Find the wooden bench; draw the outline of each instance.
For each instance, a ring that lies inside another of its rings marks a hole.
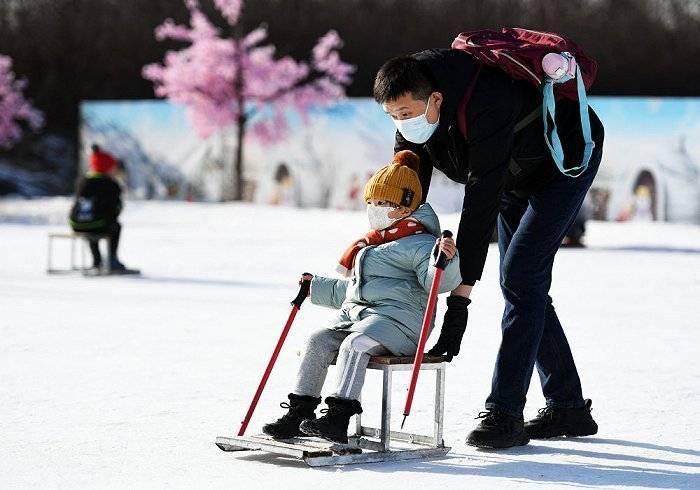
[[[91,240],[98,240],[105,239],[109,240],[109,235],[101,233],[77,232],[56,232],[48,234],[47,274],[57,274],[79,272],[85,274],[89,267],[86,267],[85,252],[86,246],[85,244]],[[71,241],[70,268],[58,269],[53,266],[53,243],[55,239],[67,239]],[[76,241],[80,241],[80,262],[79,267],[76,263],[75,256]]]
[[[426,435],[395,431],[391,431],[391,400],[392,376],[395,371],[412,371],[414,357],[380,356],[371,357],[367,368],[382,371],[382,391],[381,424],[379,428],[362,425],[362,416],[356,414],[355,433],[349,436],[349,445],[339,445],[317,439],[297,438],[282,441],[273,439],[264,435],[224,437],[217,437],[216,445],[224,451],[240,451],[257,450],[299,458],[312,467],[321,466],[433,458],[445,456],[452,448],[444,446],[443,433],[445,380],[446,364],[444,356],[429,356],[425,355],[420,370],[432,370],[436,371],[434,418],[433,435]],[[392,441],[402,444],[402,447],[391,447]]]

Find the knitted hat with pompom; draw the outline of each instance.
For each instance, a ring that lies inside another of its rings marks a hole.
[[[422,201],[422,188],[418,174],[420,159],[417,154],[409,150],[404,150],[396,153],[393,158],[392,163],[378,170],[367,183],[364,189],[364,201],[372,199],[387,201],[399,205],[405,206],[415,211]]]

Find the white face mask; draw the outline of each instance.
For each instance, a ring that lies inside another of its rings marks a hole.
[[[425,143],[432,135],[436,129],[439,123],[439,119],[434,123],[429,123],[426,117],[430,102],[430,96],[426,105],[426,109],[424,113],[418,116],[408,119],[399,120],[395,119],[393,121],[398,130],[407,141],[418,144]]]
[[[371,204],[367,204],[367,213],[370,226],[372,230],[382,230],[391,226],[395,222],[399,219],[389,217],[388,213],[396,209],[390,206],[378,206]]]

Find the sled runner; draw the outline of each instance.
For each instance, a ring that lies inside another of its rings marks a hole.
[[[391,430],[391,414],[392,406],[391,393],[393,373],[397,371],[411,371],[413,367],[414,357],[375,356],[371,358],[367,369],[381,370],[383,375],[382,390],[381,423],[379,428],[362,425],[361,415],[356,415],[355,434],[349,436],[349,443],[345,445],[328,442],[317,438],[298,438],[283,440],[275,440],[265,435],[224,437],[217,437],[216,445],[224,451],[242,451],[257,450],[300,459],[311,467],[350,464],[395,461],[441,457],[448,453],[451,448],[444,445],[443,434],[444,396],[446,363],[442,356],[424,356],[420,369],[436,371],[436,379],[434,418],[434,429],[432,435],[416,434]]]

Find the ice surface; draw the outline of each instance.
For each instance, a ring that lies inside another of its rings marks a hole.
[[[311,470],[302,463],[257,453],[222,453],[213,443],[216,436],[235,434],[286,317],[300,271],[329,273],[347,243],[365,231],[364,213],[263,207],[241,204],[206,204],[129,202],[125,210],[122,261],[143,270],[144,277],[89,278],[45,275],[47,232],[62,230],[69,203],[65,198],[34,201],[0,201],[0,488],[326,488],[511,488],[515,487],[700,488],[700,339],[698,315],[700,284],[700,227],[678,225],[589,223],[588,250],[564,250],[558,255],[552,292],[579,366],[585,395],[592,398],[600,432],[596,437],[531,442],[528,446],[499,452],[479,450],[463,445],[487,394],[498,345],[502,304],[497,281],[497,249],[491,249],[483,280],[474,291],[468,331],[459,357],[448,367],[445,441],[454,448],[446,459]],[[283,412],[277,405],[290,390],[305,334],[323,323],[330,311],[308,304],[303,306],[250,426],[251,433]],[[407,430],[430,432],[432,373],[420,380]],[[379,386],[377,373],[369,372],[365,389],[366,422],[378,418]],[[402,402],[409,377],[394,379],[394,423],[400,423]],[[544,402],[535,376],[525,414],[532,417]],[[443,227],[456,230],[458,215],[443,216]],[[56,249],[57,259],[68,260],[66,244]],[[438,316],[445,310],[441,298]]]

